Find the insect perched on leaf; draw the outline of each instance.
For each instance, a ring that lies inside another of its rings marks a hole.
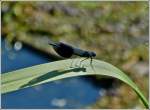
[[[69,58],[73,55],[76,55],[82,57],[87,57],[80,62],[80,63],[89,58],[91,59],[90,62],[91,66],[92,64],[92,58],[96,56],[96,53],[95,53],[91,51],[83,50],[72,46],[61,42],[56,43],[52,42],[49,42],[49,45],[52,45],[54,49],[57,53],[58,54],[63,57],[65,58]]]

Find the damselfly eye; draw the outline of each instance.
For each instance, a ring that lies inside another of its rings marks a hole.
[[[91,53],[92,57],[95,57],[96,55],[97,54],[93,52]]]

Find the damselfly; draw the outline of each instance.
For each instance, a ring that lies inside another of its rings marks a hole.
[[[87,57],[81,61],[80,62],[80,63],[89,58],[91,59],[90,61],[90,65],[92,65],[92,59],[92,58],[96,56],[96,53],[91,51],[84,50],[77,48],[65,43],[59,42],[57,43],[51,42],[48,43],[53,46],[53,47],[56,52],[56,53],[65,58],[69,58],[74,55],[76,55],[82,57]]]

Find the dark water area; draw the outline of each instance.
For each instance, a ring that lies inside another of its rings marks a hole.
[[[2,95],[1,105],[3,109],[16,108],[22,108],[26,109],[29,108],[34,109],[39,108],[43,109],[58,108],[84,108],[93,104],[101,97],[100,90],[101,92],[101,88],[96,87],[85,78],[81,77],[73,77],[75,78],[70,78],[56,81],[28,88],[9,93],[5,94]],[[16,51],[14,48],[10,49],[6,46],[6,42],[3,38],[1,43],[2,51],[1,57],[2,61],[2,66],[1,68],[2,74],[11,71],[40,64],[45,63],[52,61],[51,59],[44,55],[39,53],[24,45],[22,46],[21,50]]]

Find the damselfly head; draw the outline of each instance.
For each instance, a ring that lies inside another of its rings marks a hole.
[[[94,57],[96,56],[96,53],[92,52],[91,51],[91,56]]]

